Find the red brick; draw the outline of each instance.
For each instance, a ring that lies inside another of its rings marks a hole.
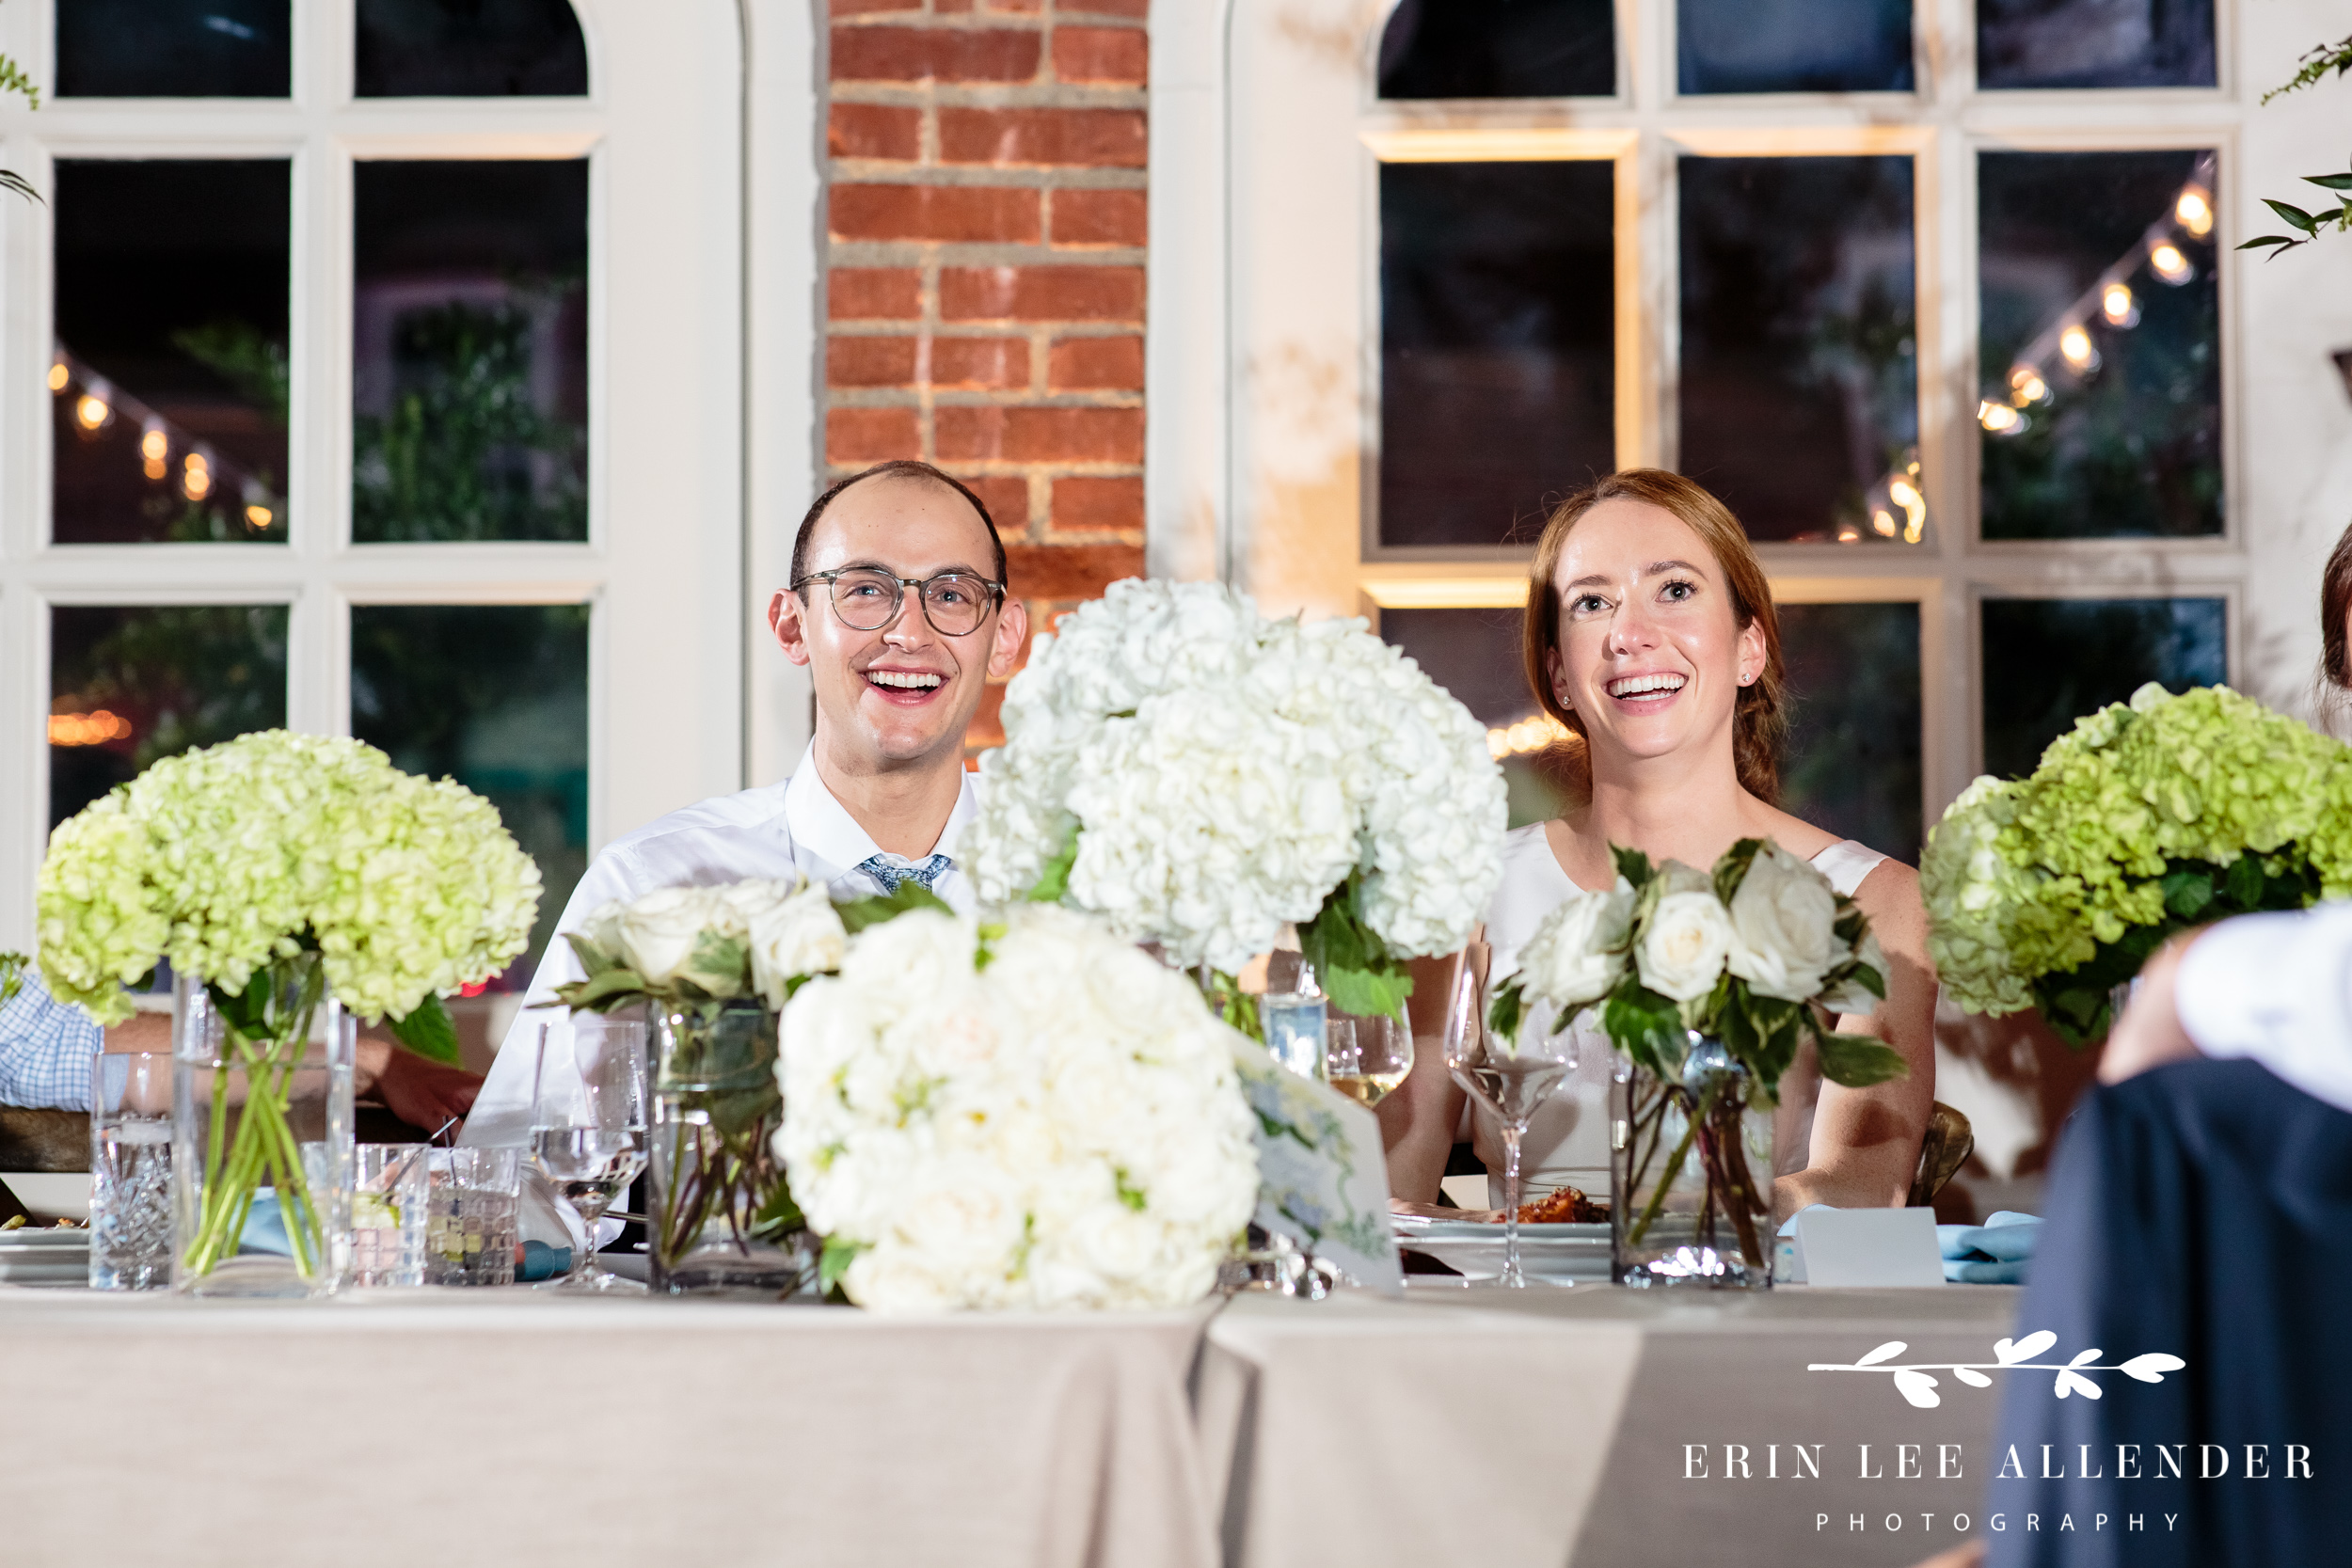
[[[943,407],[934,411],[935,438],[941,456],[953,460],[1139,464],[1143,453],[1143,411],[1137,408],[981,407]]]
[[[835,17],[867,13],[917,10],[921,8],[922,0],[830,0],[830,13]],[[1090,0],[1090,8],[1103,9],[1102,0]]]
[[[911,320],[920,316],[919,274],[914,269],[882,268],[858,268],[832,270],[828,281],[828,313],[831,320]]]
[[[830,204],[832,235],[841,240],[902,240],[906,241],[1032,243],[1040,237],[1040,198],[1035,190],[987,186],[940,186],[907,184],[851,184],[834,187]]]
[[[1145,191],[1127,189],[1059,190],[1051,194],[1051,240],[1057,245],[1107,245],[1139,247],[1146,244],[1148,232],[1148,204]]]
[[[1151,0],[1062,0],[1063,14],[1074,12],[1135,18],[1139,20],[1147,18]]]
[[[834,157],[917,161],[920,156],[921,110],[915,108],[855,103],[834,103],[829,114],[828,151]]]
[[[1140,337],[1068,339],[1055,344],[1049,356],[1048,386],[1056,390],[1075,389],[1140,390],[1144,388],[1144,344]]]
[[[826,449],[828,461],[836,464],[861,464],[921,456],[916,410],[911,407],[834,408],[827,413]]]
[[[1072,109],[950,109],[940,112],[940,144],[943,162],[966,164],[1143,167],[1149,151],[1143,113],[1138,111]]]
[[[1049,521],[1054,530],[1136,530],[1145,527],[1144,483],[1140,477],[1063,477],[1053,482]]]
[[[1053,61],[1056,77],[1060,81],[1132,85],[1143,85],[1148,79],[1147,34],[1140,28],[1056,27],[1053,41]]]
[[[912,336],[876,337],[832,337],[827,343],[827,385],[841,388],[905,387],[915,384],[918,340]]]
[[[929,382],[935,387],[993,388],[1027,387],[1030,381],[1029,346],[1025,340],[995,338],[984,339],[941,338],[931,341]]]
[[[959,475],[959,479],[977,494],[1002,534],[1009,534],[1017,538],[1026,531],[1029,521],[1029,486],[1026,479],[1016,475],[981,476]]]
[[[1140,545],[1008,545],[1008,575],[1011,591],[1025,600],[1069,600],[1099,597],[1109,582],[1145,573],[1144,550]]]
[[[940,278],[941,314],[946,320],[1011,319],[1048,321],[1139,322],[1143,317],[1144,272],[1140,267],[1115,266],[1094,267],[1046,267],[944,268]]]
[[[832,29],[830,75],[834,81],[874,81],[1025,82],[1036,78],[1041,55],[1041,34],[1034,30],[855,26]]]

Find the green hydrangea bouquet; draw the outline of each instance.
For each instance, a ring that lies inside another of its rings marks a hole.
[[[494,974],[526,948],[537,908],[541,877],[486,800],[451,781],[430,781],[399,771],[380,751],[354,740],[270,731],[163,760],[56,828],[38,880],[40,970],[53,994],[113,1023],[134,1010],[124,986],[138,983],[167,957],[176,974],[203,982],[226,1027],[227,1054],[215,1071],[199,1227],[183,1248],[183,1266],[199,1276],[236,1249],[257,1187],[277,1188],[298,1270],[308,1279],[326,1256],[326,1229],[310,1205],[300,1149],[285,1119],[294,1070],[308,1048],[314,1013],[328,994],[362,1020],[392,1019],[405,1040],[449,1029],[437,997]],[[248,1085],[233,1137],[226,1130],[231,1059]]]
[[[2000,1015],[2037,1006],[2055,1030],[2074,1045],[2103,1037],[2110,1022],[2110,997],[2174,931],[2238,913],[2294,909],[2352,893],[2352,750],[2223,687],[2173,696],[2153,682],[2131,698],[2084,718],[2048,748],[2033,774],[2022,780],[1978,779],[1931,832],[1921,877],[1931,926],[1929,944],[1946,994],[1970,1012]]]

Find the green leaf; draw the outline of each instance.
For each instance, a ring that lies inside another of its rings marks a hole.
[[[620,1006],[631,1005],[652,994],[645,982],[635,971],[625,968],[611,968],[590,979],[560,985],[555,988],[556,997],[573,1011],[608,1012]]]
[[[2265,879],[2258,858],[2249,854],[2243,855],[2231,865],[2226,875],[2225,886],[2228,896],[2241,908],[2250,910],[2259,906]]]
[[[836,912],[848,933],[853,935],[870,927],[917,910],[928,910],[952,914],[950,907],[935,894],[917,881],[908,880],[901,883],[895,891],[836,905]]]
[[[1885,979],[1876,967],[1863,963],[1856,963],[1849,973],[1849,977],[1856,981],[1872,995],[1883,1001],[1887,993]]]
[[[2304,242],[2291,239],[2281,235],[2265,235],[2244,242],[2233,248],[2240,250],[2253,250],[2270,246],[2292,247]]]
[[[1358,879],[1354,875],[1327,896],[1313,920],[1300,930],[1302,959],[1313,967],[1319,985],[1338,1011],[1359,1016],[1392,1016],[1413,990],[1413,980],[1401,962],[1390,955],[1385,943],[1361,919],[1357,908]]]
[[[1675,1004],[1645,988],[1630,974],[1610,997],[1602,1011],[1602,1027],[1612,1039],[1640,1065],[1659,1077],[1679,1080],[1683,1055],[1687,1050],[1687,1036]]]
[[[0,952],[0,1005],[4,1005],[14,997],[21,988],[23,973],[29,962],[24,955],[11,952]]]
[[[1515,1039],[1524,1015],[1523,989],[1519,980],[1515,976],[1498,990],[1489,1006],[1488,1028],[1493,1034],[1507,1039]]]
[[[755,1214],[748,1227],[748,1233],[756,1240],[786,1235],[804,1227],[805,1218],[791,1191],[787,1178],[780,1170],[774,1187],[768,1199]]]
[[[2335,191],[2352,191],[2352,172],[2309,177],[2303,177],[2306,182]]]
[[[1049,903],[1060,901],[1067,894],[1069,879],[1078,852],[1079,827],[1073,823],[1060,850],[1045,863],[1037,881],[1025,895],[1025,901]]]
[[[1117,1196],[1124,1206],[1134,1212],[1142,1212],[1148,1205],[1148,1195],[1144,1189],[1132,1183],[1127,1170],[1123,1167],[1117,1167],[1114,1172]]]
[[[1759,838],[1739,840],[1717,861],[1712,879],[1716,895],[1727,906],[1745,879],[1756,855],[1760,852],[1765,841]]]
[[[984,972],[995,956],[993,947],[993,942],[1007,934],[1008,927],[1001,923],[987,923],[978,927],[974,958],[975,972]]]
[[[23,177],[11,169],[0,168],[0,188],[6,189],[45,206],[45,201],[39,192]]]
[[[2186,868],[2169,871],[2161,881],[2165,907],[2175,915],[2185,920],[2193,920],[2214,898],[2215,891],[2210,874]]]
[[[2315,234],[2317,220],[2315,216],[2293,205],[2270,198],[2263,198],[2265,205],[2292,228],[2307,235]]]
[[[405,1016],[387,1022],[400,1043],[413,1053],[432,1061],[456,1066],[460,1060],[459,1043],[453,1019],[439,996],[428,994],[424,1000]]]
[[[585,976],[591,979],[607,971],[620,966],[620,960],[580,934],[566,932],[563,936],[581,965]]]
[[[1820,1063],[1823,1077],[1847,1087],[1860,1087],[1909,1077],[1909,1067],[1901,1055],[1883,1042],[1869,1037],[1834,1032],[1819,1036]]]
[[[1655,874],[1652,864],[1645,853],[1637,849],[1613,844],[1610,847],[1618,874],[1637,890],[1645,886]]]
[[[1405,1006],[1413,990],[1413,979],[1400,965],[1383,969],[1337,967],[1317,970],[1318,981],[1336,1011],[1360,1017],[1391,1017]]]
[[[839,1237],[826,1237],[820,1256],[819,1279],[820,1289],[829,1291],[838,1283],[857,1256],[868,1248],[869,1243],[850,1241]]]

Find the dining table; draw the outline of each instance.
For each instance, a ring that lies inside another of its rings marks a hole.
[[[818,1305],[557,1295],[527,1289],[355,1291],[311,1303],[0,1287],[0,1468],[10,1492],[0,1556],[16,1568],[157,1560],[184,1568],[569,1561],[1173,1568],[1309,1563],[1531,1565],[1906,1564],[1958,1544],[1980,1514],[1998,1389],[1947,1385],[1938,1408],[1915,1408],[1873,1367],[1825,1372],[1901,1340],[1905,1361],[1986,1360],[2016,1313],[2007,1287],[1656,1293],[1605,1285],[1477,1290],[1442,1277],[1393,1296],[1344,1290],[1321,1300],[1248,1291],[1177,1313],[893,1317]]]

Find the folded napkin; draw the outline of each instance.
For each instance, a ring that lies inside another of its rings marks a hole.
[[[516,1276],[518,1281],[535,1281],[550,1278],[569,1272],[572,1261],[572,1250],[568,1247],[553,1247],[535,1240],[527,1240],[521,1243],[521,1253]]]
[[[1991,1284],[2023,1284],[2042,1221],[2037,1216],[2016,1212],[1994,1212],[1982,1226],[1941,1225],[1936,1227],[1947,1282]]]

